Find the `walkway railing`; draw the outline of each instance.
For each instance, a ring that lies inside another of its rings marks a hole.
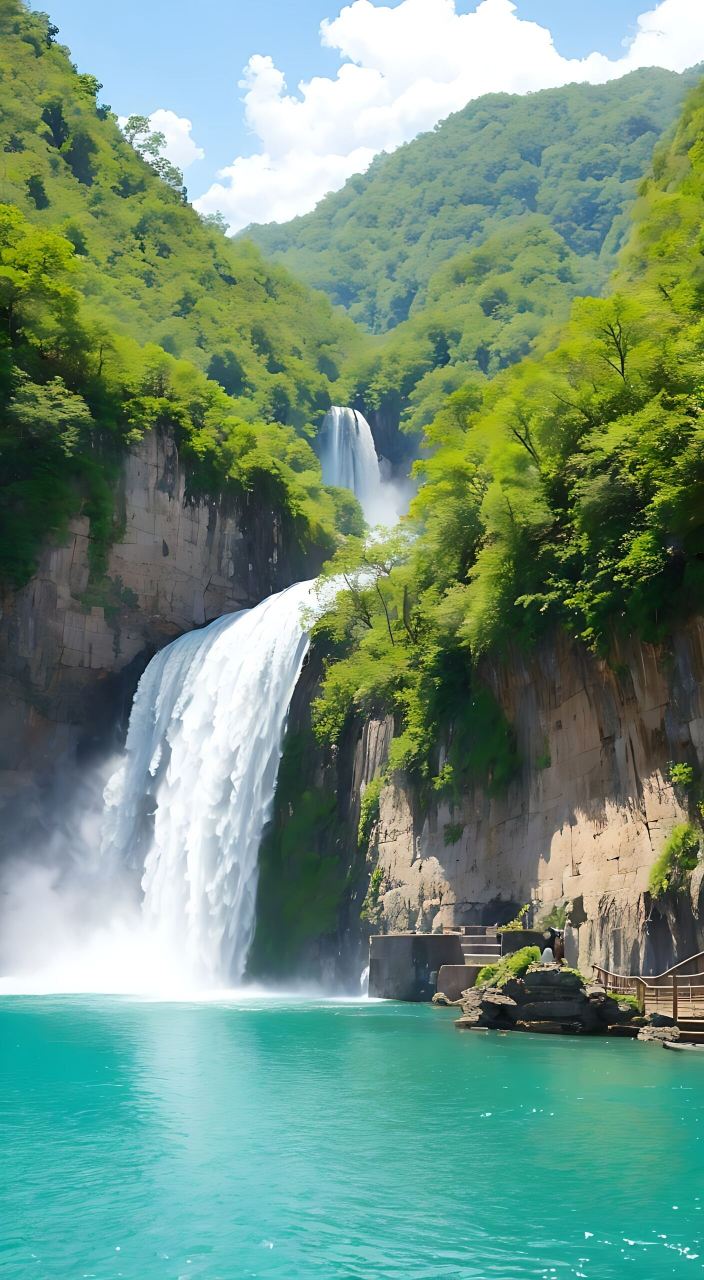
[[[638,999],[640,1009],[643,1014],[658,1012],[677,1019],[704,1020],[704,952],[700,952],[659,975],[646,978],[636,975],[622,975],[613,973],[597,965],[592,966],[595,980],[602,983],[606,990],[616,996],[627,994],[635,995]]]

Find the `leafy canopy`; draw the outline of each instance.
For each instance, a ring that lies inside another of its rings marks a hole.
[[[357,710],[391,711],[399,723],[392,765],[414,769],[449,790],[480,768],[492,786],[507,781],[516,763],[510,733],[483,678],[496,658],[558,626],[593,649],[607,653],[618,632],[660,641],[677,619],[700,607],[704,593],[704,382],[702,378],[704,277],[704,85],[690,95],[673,142],[656,154],[652,175],[641,189],[634,227],[608,297],[577,299],[557,346],[484,382],[477,375],[447,397],[425,434],[426,457],[414,468],[420,484],[405,531],[357,552],[362,574],[372,562],[384,567],[373,588],[355,579],[352,564],[333,561],[331,573],[343,568],[350,581],[317,629],[342,647],[332,652],[316,714],[319,735],[335,741],[348,715]]]

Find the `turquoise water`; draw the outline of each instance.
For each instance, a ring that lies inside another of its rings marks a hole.
[[[450,1011],[390,1004],[257,1001],[204,1004],[149,1003],[112,998],[15,998],[0,1002],[0,1274],[15,1280],[245,1280],[377,1280],[470,1280],[696,1277],[704,1272],[704,1061],[632,1043],[456,1033]]]

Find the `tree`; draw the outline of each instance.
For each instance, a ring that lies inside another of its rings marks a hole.
[[[152,130],[148,117],[141,115],[130,115],[122,129],[127,140],[137,152],[151,167],[163,181],[185,199],[185,191],[183,173],[177,166],[173,165],[163,153],[166,143],[165,135],[159,131]]]
[[[31,382],[26,374],[18,374],[16,391],[8,406],[8,416],[18,436],[20,447],[47,447],[68,457],[75,452],[82,433],[88,432],[93,425],[93,419],[89,409],[82,397],[69,391],[59,376],[44,385]]]
[[[209,228],[227,234],[229,227],[229,222],[223,213],[219,210],[208,214],[199,214],[204,225]]]

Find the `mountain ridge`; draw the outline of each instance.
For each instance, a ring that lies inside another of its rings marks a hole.
[[[373,161],[366,173],[352,176],[340,191],[328,194],[313,211],[283,224],[256,224],[244,229],[237,238],[248,238],[344,308],[373,332],[383,332],[403,321],[422,300],[431,274],[455,253],[481,244],[498,225],[527,212],[543,212],[574,251],[591,261],[602,285],[628,228],[624,213],[648,164],[654,143],[673,122],[686,91],[699,77],[696,69],[680,74],[653,68],[636,71],[605,85],[577,84],[531,93],[529,116],[522,95],[490,94],[472,101],[428,132]]]

